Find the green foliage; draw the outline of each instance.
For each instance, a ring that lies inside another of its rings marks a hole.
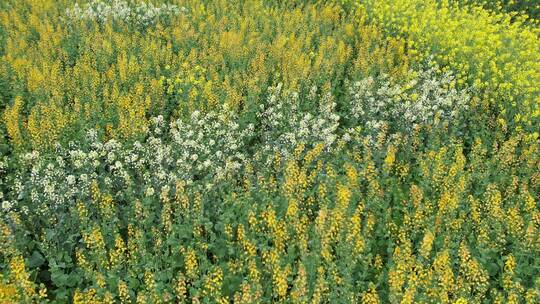
[[[468,0],[467,3],[473,3],[481,5],[488,9],[500,11],[502,10],[508,12],[516,12],[520,14],[526,14],[531,18],[533,22],[537,22],[540,18],[540,3],[535,0],[498,0],[494,1],[476,0]]]

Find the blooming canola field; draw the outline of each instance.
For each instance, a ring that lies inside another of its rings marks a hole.
[[[0,9],[0,303],[16,303],[540,303],[540,8],[535,1],[421,0],[3,0]]]

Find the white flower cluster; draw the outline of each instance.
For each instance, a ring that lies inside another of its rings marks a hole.
[[[448,73],[438,77],[435,68],[429,68],[419,73],[410,81],[404,85],[397,84],[384,75],[376,79],[369,77],[354,83],[350,86],[350,103],[351,117],[358,119],[357,123],[364,125],[369,130],[377,132],[383,124],[390,124],[397,131],[407,133],[419,126],[433,126],[438,124],[442,121],[453,122],[467,107],[471,97],[466,92],[458,90],[452,86],[453,76]]]
[[[110,140],[104,143],[97,141],[94,131],[90,130],[87,137],[90,143],[82,143],[80,147],[74,144],[65,149],[59,148],[55,158],[46,158],[35,152],[25,154],[22,158],[22,162],[26,168],[16,179],[18,199],[28,197],[32,203],[42,205],[41,211],[46,212],[48,208],[56,209],[74,202],[79,198],[90,195],[92,182],[96,181],[102,187],[122,197],[144,192],[147,197],[155,194],[154,189],[160,189],[166,186],[173,187],[177,181],[207,189],[211,189],[216,183],[229,178],[240,171],[248,159],[246,143],[253,137],[254,125],[248,125],[242,128],[235,122],[236,118],[223,112],[219,114],[213,112],[205,114],[194,112],[188,121],[179,120],[172,123],[167,131],[163,131],[165,120],[161,117],[154,118],[151,132],[145,143],[121,144],[115,140]],[[10,208],[12,204],[4,203],[4,209]]]
[[[10,210],[11,208],[11,203],[8,201],[3,201],[1,206],[2,210],[6,212]]]
[[[181,119],[171,124],[171,132],[174,148],[182,153],[177,153],[176,164],[179,172],[188,172],[193,169],[195,175],[199,175],[203,172],[210,170],[216,179],[220,180],[225,177],[228,173],[238,171],[246,160],[248,156],[245,154],[246,146],[246,142],[254,133],[254,127],[251,123],[244,128],[240,128],[237,122],[232,118],[224,113],[217,114],[212,112],[204,115],[196,110],[191,116],[190,122],[185,123]]]
[[[155,5],[148,2],[141,2],[118,0],[111,1],[93,0],[82,7],[77,3],[71,8],[67,9],[65,13],[68,18],[75,20],[94,20],[101,23],[105,23],[109,20],[115,20],[129,22],[133,22],[140,25],[147,26],[155,23],[157,19],[167,16],[174,16],[186,11],[186,7],[180,7],[170,4]]]
[[[336,104],[332,95],[328,92],[322,93],[320,97],[317,93],[317,88],[313,87],[306,99],[300,102],[298,93],[294,92],[283,92],[281,83],[274,87],[270,87],[268,97],[265,103],[260,105],[260,111],[258,114],[262,127],[264,145],[262,151],[265,153],[278,151],[284,155],[290,154],[300,143],[307,144],[311,144],[324,143],[325,148],[330,148],[336,141],[338,137],[337,133],[339,125],[340,118],[335,111]]]

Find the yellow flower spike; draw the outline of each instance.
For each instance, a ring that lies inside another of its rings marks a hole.
[[[482,268],[480,263],[474,258],[472,256],[465,242],[461,242],[459,250],[460,266],[460,275],[458,279],[461,283],[458,281],[458,284],[461,284],[460,289],[464,290],[470,290],[474,289],[480,292],[485,292],[488,288],[489,276],[486,270]]]
[[[351,193],[349,188],[347,186],[343,185],[338,185],[337,188],[337,205],[336,207],[343,211],[347,208],[351,197]]]
[[[13,106],[6,108],[3,114],[3,119],[6,126],[7,132],[9,137],[13,143],[15,147],[19,147],[22,145],[23,141],[20,126],[21,121],[20,114],[21,109],[23,105],[23,100],[19,96],[15,98]]]
[[[187,288],[186,281],[184,276],[181,272],[176,280],[175,291],[175,293],[176,297],[179,302],[182,302],[186,300],[187,292]]]
[[[353,246],[353,251],[355,255],[358,255],[364,251],[365,246],[365,242],[364,238],[362,234],[362,226],[361,217],[363,209],[363,205],[364,204],[360,203],[350,220],[349,231],[347,238],[347,242],[352,242]]]
[[[277,298],[282,299],[286,297],[289,286],[288,285],[288,278],[290,271],[291,271],[289,266],[287,266],[283,269],[280,268],[282,267],[278,267],[274,269],[273,278],[273,289],[274,293]]]
[[[460,297],[459,299],[453,302],[453,304],[468,304],[469,302],[464,298]]]
[[[352,165],[348,163],[346,165],[345,163],[345,168],[348,180],[349,186],[349,187],[353,188],[357,185],[358,179],[358,173],[355,167]]]
[[[171,232],[173,228],[173,224],[172,219],[173,219],[172,212],[172,208],[171,203],[167,201],[168,202],[164,203],[162,211],[161,218],[162,225],[164,230],[166,234],[171,233]]]
[[[365,228],[366,233],[369,233],[373,231],[376,222],[376,218],[374,214],[372,213],[370,213],[367,218],[367,220]]]
[[[68,126],[70,119],[67,113],[57,105],[52,102],[48,104],[42,103],[38,104],[31,109],[28,119],[27,129],[30,135],[32,142],[34,148],[40,150],[52,147],[53,144],[57,142],[63,129]]]
[[[94,226],[91,231],[92,232],[83,235],[83,239],[88,248],[92,250],[98,250],[100,251],[105,249],[105,244],[99,226]]]
[[[78,202],[76,206],[76,209],[80,220],[84,222],[84,221],[88,220],[88,211],[85,206],[84,203],[80,202]]]
[[[516,265],[516,263],[514,257],[511,255],[509,255],[506,259],[504,266],[504,271],[510,274],[511,274],[514,272]]]
[[[244,240],[245,235],[244,226],[242,224],[239,224],[237,230],[237,238],[239,242],[245,241]]]
[[[248,216],[248,220],[249,228],[252,230],[258,231],[258,220],[256,215],[255,212],[251,211],[249,211]]]
[[[383,261],[380,255],[378,255],[374,258],[373,265],[376,269],[381,270],[384,265]]]
[[[41,286],[41,288],[39,290],[39,298],[44,299],[46,299],[48,297],[47,294],[47,288],[45,286]],[[1,300],[1,296],[0,298]]]
[[[430,231],[428,229],[424,235],[420,251],[421,256],[425,259],[428,259],[430,255],[432,248],[433,243],[435,239],[435,235]]]
[[[76,259],[76,265],[80,266],[82,268],[86,271],[90,271],[89,270],[91,267],[86,258],[83,251],[79,249],[75,251]]]
[[[115,210],[114,209],[114,202],[111,195],[107,194],[104,195],[103,194],[99,203],[100,212],[104,217],[109,218],[113,216]]]
[[[114,300],[114,296],[111,292],[107,291],[104,296],[102,300],[100,301],[104,304],[114,304],[117,302]]]
[[[395,161],[395,154],[397,150],[393,145],[390,145],[388,148],[386,157],[384,161],[385,164],[388,169],[391,169]]]
[[[24,298],[30,299],[34,298],[37,294],[36,293],[36,288],[33,282],[30,281],[30,274],[26,271],[26,267],[25,262],[23,256],[17,255],[10,259],[9,263],[10,275],[12,277],[12,281],[23,291]]]
[[[212,271],[209,275],[207,275],[204,281],[203,290],[203,295],[208,296],[215,299],[219,299],[220,298],[220,294],[223,277],[223,271],[218,267]]]
[[[106,284],[104,275],[101,273],[97,273],[95,277],[95,281],[99,288],[104,289],[105,289],[107,284]]]
[[[293,199],[289,201],[289,204],[286,212],[286,216],[291,219],[295,218],[298,212],[298,207],[297,202]]]
[[[225,227],[224,232],[228,239],[232,239],[233,237],[233,229],[231,224],[226,224]]]
[[[307,300],[307,276],[305,268],[302,263],[300,263],[298,268],[298,272],[296,277],[293,283],[293,285],[291,293],[291,300],[295,303],[308,303]]]
[[[198,263],[195,251],[192,248],[188,248],[183,251],[185,267],[186,271],[186,276],[191,279],[195,279],[198,275]]]
[[[112,267],[114,267],[121,264],[124,260],[126,251],[126,246],[124,242],[124,241],[120,235],[117,235],[115,239],[115,249],[109,253],[109,260]]]
[[[379,304],[380,302],[380,300],[377,292],[375,288],[373,287],[369,287],[367,291],[362,295],[361,299],[361,303],[364,304]]]
[[[320,155],[324,148],[324,143],[319,143],[315,145],[315,147],[307,152],[305,158],[304,156],[305,165],[307,165],[311,164],[316,157]]]
[[[242,243],[243,248],[247,255],[253,257],[257,256],[257,249],[255,245],[251,242],[247,240],[244,240]]]
[[[120,301],[122,304],[126,303],[130,303],[131,301],[130,299],[129,288],[125,282],[121,280],[120,281],[118,284],[118,293],[120,300]]]
[[[250,259],[248,263],[248,276],[251,282],[258,282],[260,277],[260,274],[256,263],[254,260]]]

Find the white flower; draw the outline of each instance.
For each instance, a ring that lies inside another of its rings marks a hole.
[[[2,204],[2,209],[7,212],[8,211],[10,210],[12,206],[10,202],[6,200],[7,201],[3,201]]]
[[[66,182],[67,180],[68,185],[72,185],[74,184],[76,179],[75,176],[71,175],[68,175],[66,178]]]
[[[122,167],[122,163],[120,161],[116,161],[114,165],[114,168],[117,169],[121,169]]]
[[[89,129],[91,130],[88,130],[87,135],[88,140],[90,140],[92,142],[97,140],[97,131],[93,129]]]
[[[153,24],[156,20],[156,19],[166,15],[177,15],[181,12],[187,12],[186,8],[180,8],[175,5],[170,5],[164,4],[160,6],[155,6],[142,1],[137,4],[133,1],[114,0],[113,2],[109,1],[104,2],[99,0],[93,0],[82,8],[76,3],[71,9],[67,9],[65,13],[67,17],[77,20],[93,19],[100,22],[105,22],[109,19],[118,19],[127,22],[133,22],[145,25]]]
[[[91,150],[88,154],[88,157],[91,159],[96,159],[98,156],[97,152],[92,150],[92,152]]]
[[[85,183],[88,182],[88,178],[87,174],[81,174],[79,178],[81,182]]]
[[[154,195],[154,188],[150,187],[149,186],[146,190],[145,194],[148,198],[149,197]]]
[[[116,156],[114,152],[109,152],[107,156],[107,160],[110,164],[111,163],[116,159]]]

